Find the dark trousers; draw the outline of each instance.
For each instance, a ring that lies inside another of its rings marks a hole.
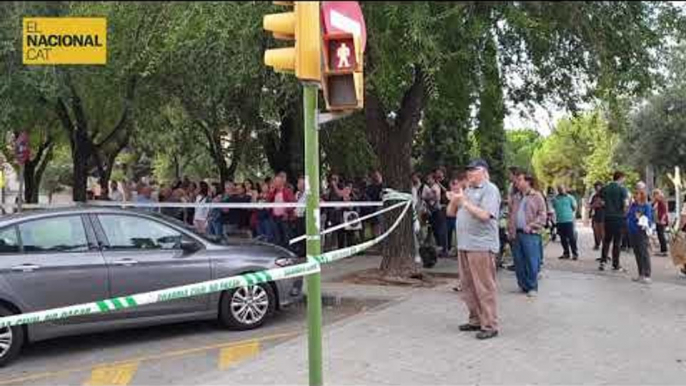
[[[433,232],[435,239],[437,245],[441,247],[444,253],[448,252],[447,238],[446,227],[446,217],[445,210],[436,210],[431,213],[430,221]]]
[[[617,219],[613,218],[606,218],[604,223],[605,227],[605,233],[603,243],[601,258],[601,263],[606,263],[608,259],[608,254],[611,243],[612,245],[612,264],[614,268],[618,268],[620,263],[620,250],[622,242],[622,231],[624,227],[624,219],[622,218]]]
[[[639,276],[646,277],[651,277],[651,265],[650,256],[648,250],[648,237],[645,232],[641,231],[637,233],[629,235],[633,249],[637,264]]]
[[[601,221],[596,221],[594,220],[592,224],[594,237],[594,246],[596,249],[600,247],[602,243],[604,236],[604,223]]]
[[[338,249],[346,248],[355,245],[355,235],[356,231],[352,231],[343,229],[339,229],[341,230],[336,231],[338,244]]]
[[[628,250],[632,248],[631,241],[629,237],[628,230],[626,226],[626,224],[624,221],[622,228],[622,249],[626,249]]]
[[[306,222],[305,217],[297,217],[295,223],[294,237],[298,237],[304,235],[306,232]],[[304,240],[293,245],[294,251],[299,257],[306,257],[306,241]]]
[[[574,226],[574,222],[570,222],[566,223],[557,223],[557,229],[563,248],[564,256],[569,257],[570,255],[570,248],[571,246],[571,251],[574,256],[578,256],[578,251],[576,238]]]
[[[454,217],[447,216],[446,218],[447,248],[448,251],[452,250],[452,244],[456,229],[456,218]]]
[[[289,242],[291,238],[291,223],[283,218],[274,218],[276,244],[288,249],[291,249]]]
[[[657,224],[656,227],[659,241],[660,245],[660,249],[661,253],[667,253],[668,250],[667,243],[665,235],[666,226],[661,224]]]

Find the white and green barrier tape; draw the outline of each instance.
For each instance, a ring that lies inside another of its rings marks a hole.
[[[154,291],[58,308],[9,316],[0,318],[0,328],[11,326],[24,325],[46,322],[75,317],[115,311],[117,310],[142,306],[155,303],[219,292],[231,289],[279,280],[306,276],[320,271],[321,264],[330,263],[356,254],[382,241],[397,228],[412,205],[411,195],[397,192],[388,189],[383,197],[384,201],[404,201],[404,209],[393,225],[385,232],[375,239],[346,248],[325,253],[319,256],[308,256],[308,262],[301,264],[239,275]],[[388,210],[387,209],[376,212],[376,216]]]
[[[266,282],[309,275],[320,271],[320,264],[312,261],[303,264],[234,276],[187,285],[133,295],[114,298],[87,303],[16,315],[0,318],[0,328],[11,326],[40,323],[79,316],[89,315],[113,311],[183,298],[218,292],[234,288],[253,285]]]

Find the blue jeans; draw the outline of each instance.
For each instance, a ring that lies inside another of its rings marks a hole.
[[[514,260],[517,279],[519,287],[525,292],[534,291],[538,291],[538,276],[542,255],[542,240],[540,235],[534,234],[517,233],[516,239],[512,247],[512,251]]]
[[[217,218],[212,218],[208,220],[208,231],[207,229],[208,234],[212,235],[219,236],[223,235],[223,225],[220,217],[215,217]]]
[[[277,242],[276,231],[274,222],[272,218],[268,216],[258,219],[257,232],[258,236],[262,237],[265,241],[269,243],[276,244]]]
[[[446,254],[449,252],[447,242],[446,215],[445,211],[441,209],[442,210],[436,210],[431,213],[430,222],[433,232],[435,239],[437,245],[441,247],[444,254]]]

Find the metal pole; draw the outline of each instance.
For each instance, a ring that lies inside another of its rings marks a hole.
[[[317,114],[317,101],[318,85],[305,83],[303,89],[304,127],[305,132],[304,141],[306,175],[305,179],[306,191],[306,251],[308,259],[321,254],[319,196],[320,198],[319,153]],[[321,290],[321,273],[307,275],[307,298],[308,332],[309,382],[310,386],[323,386],[322,371],[322,313]]]

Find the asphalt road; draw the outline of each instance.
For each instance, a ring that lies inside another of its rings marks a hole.
[[[256,357],[266,350],[306,332],[306,307],[302,303],[276,314],[274,318],[258,330],[239,332],[223,330],[217,323],[207,322],[187,323],[83,336],[71,337],[36,343],[27,347],[17,361],[0,370],[0,385],[160,385],[193,384],[196,377],[207,379],[208,374],[218,374]],[[351,301],[324,307],[323,316],[324,324],[330,324],[363,311],[374,304]]]

